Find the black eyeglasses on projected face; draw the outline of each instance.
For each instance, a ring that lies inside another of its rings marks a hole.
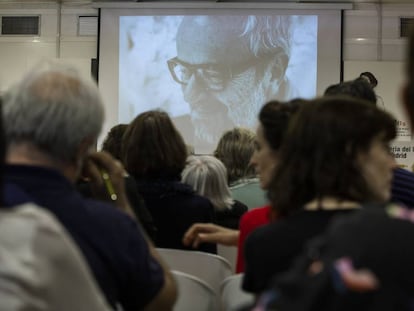
[[[175,57],[167,61],[169,70],[173,78],[177,83],[186,85],[194,74],[198,75],[204,82],[209,89],[213,91],[220,91],[224,89],[226,83],[235,76],[244,72],[249,68],[257,63],[260,59],[253,59],[233,65],[230,67],[226,65],[210,64],[201,64],[195,65],[189,64],[180,60],[176,57]]]

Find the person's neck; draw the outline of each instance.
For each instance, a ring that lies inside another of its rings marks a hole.
[[[359,202],[348,200],[346,200],[334,197],[328,196],[326,196],[319,199],[314,199],[305,204],[304,209],[307,210],[330,210],[347,209],[351,209],[360,208],[361,204]]]
[[[9,146],[6,156],[6,164],[15,165],[26,165],[42,167],[50,168],[58,171],[64,175],[70,182],[75,183],[77,178],[77,171],[75,165],[70,164],[66,162],[56,160],[35,146],[29,143],[20,143],[18,144],[13,144]]]

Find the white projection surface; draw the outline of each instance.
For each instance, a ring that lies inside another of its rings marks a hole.
[[[117,123],[128,123],[141,112],[153,109],[161,109],[168,112],[187,143],[195,148],[196,153],[211,153],[223,131],[237,126],[255,129],[258,111],[265,102],[272,99],[287,100],[300,97],[311,98],[321,93],[329,85],[340,80],[341,30],[341,10],[248,10],[232,9],[189,10],[159,9],[101,9],[99,64],[99,84],[106,106],[106,121],[103,131],[103,136]]]

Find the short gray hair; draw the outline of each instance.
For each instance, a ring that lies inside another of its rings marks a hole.
[[[229,208],[234,204],[234,200],[232,199],[230,190],[227,184],[227,171],[223,163],[218,159],[213,156],[204,155],[202,156],[190,156],[187,160],[187,164],[182,173],[182,182],[192,186],[196,193],[209,199],[217,211]]]
[[[270,16],[254,16],[250,15],[244,17],[244,29],[241,36],[248,38],[249,46],[250,51],[257,57],[272,54],[276,52],[281,51],[288,56],[290,56],[291,21],[290,17],[281,15],[281,16],[276,15]]]
[[[97,86],[93,81],[82,78],[74,68],[51,62],[41,64],[28,74],[16,85],[11,88],[5,93],[3,105],[3,113],[6,138],[9,145],[29,142],[55,159],[63,161],[73,161],[75,157],[80,144],[85,138],[96,139],[101,130],[104,117],[104,110],[102,102]]]

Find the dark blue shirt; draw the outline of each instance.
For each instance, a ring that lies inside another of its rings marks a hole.
[[[54,214],[70,234],[82,252],[107,300],[113,307],[117,303],[121,304],[124,310],[137,310],[141,309],[154,298],[163,285],[164,280],[162,268],[150,255],[148,246],[136,222],[113,206],[99,201],[84,198],[76,191],[75,187],[59,172],[51,169],[38,167],[9,165],[5,171],[5,191],[4,196],[5,206],[11,206],[27,202],[33,202],[47,209]]]
[[[414,208],[414,173],[404,169],[400,168],[396,168],[394,171],[391,193],[391,202],[397,202],[402,203],[409,208]]]
[[[202,243],[196,250],[190,246],[186,246],[181,242],[185,233],[193,223],[215,223],[215,213],[213,205],[207,198],[197,195],[191,187],[181,182],[176,178],[166,176],[161,179],[146,180],[142,179],[136,179],[138,190],[144,200],[147,207],[153,218],[157,230],[156,246],[162,248],[167,248],[202,251],[217,254],[217,249],[216,244],[208,243]]]

